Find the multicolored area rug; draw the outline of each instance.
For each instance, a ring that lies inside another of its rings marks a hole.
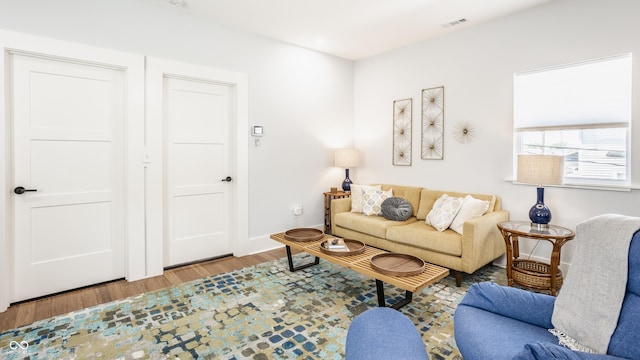
[[[243,359],[343,359],[347,329],[352,319],[364,310],[377,306],[375,280],[324,261],[319,265],[292,273],[288,270],[286,258],[270,262],[109,303],[41,321],[0,334],[0,358],[11,360],[22,359]],[[421,334],[432,359],[461,359],[453,338],[453,312],[471,283],[482,281],[506,282],[503,269],[488,266],[465,278],[463,286],[458,288],[452,275],[414,295],[413,302],[400,310],[414,321]],[[386,286],[387,302],[392,303],[404,297],[404,291]],[[301,263],[309,261],[307,254],[299,254],[294,258]]]

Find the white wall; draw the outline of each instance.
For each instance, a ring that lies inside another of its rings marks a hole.
[[[528,210],[535,200],[535,187],[510,184],[512,169],[512,77],[514,72],[627,52],[635,52],[634,67],[639,70],[640,44],[636,38],[640,25],[636,20],[640,2],[632,0],[617,0],[614,5],[602,0],[558,0],[530,10],[355,63],[283,43],[183,16],[180,11],[153,7],[134,0],[20,0],[0,0],[0,28],[102,47],[247,73],[249,77],[249,124],[266,126],[261,147],[249,146],[249,235],[255,242],[254,252],[275,244],[264,240],[271,233],[293,227],[321,225],[322,221],[322,192],[339,185],[343,177],[343,170],[331,167],[331,148],[354,145],[362,150],[362,166],[352,170],[351,177],[356,183],[386,182],[453,190],[496,193],[502,198],[513,219],[527,219]],[[594,215],[609,212],[640,216],[639,193],[561,188],[547,188],[545,201],[554,213],[553,223],[573,228],[579,222]],[[420,89],[445,85],[445,160],[420,160]],[[391,165],[391,108],[393,100],[413,97],[413,166],[397,167]],[[459,144],[453,139],[452,130],[459,121],[470,121],[479,133],[471,144]],[[304,214],[296,219],[290,215],[290,208],[297,203],[303,204]],[[634,98],[634,125],[639,123],[640,101]],[[640,141],[633,141],[632,158],[640,157]],[[564,248],[563,261],[570,261],[572,246],[571,242]],[[639,71],[634,72],[634,94],[640,90]],[[635,186],[640,186],[640,170],[633,173]],[[640,125],[633,128],[633,139],[640,139]],[[542,256],[547,250],[541,246],[536,253]]]
[[[264,125],[265,133],[260,147],[253,146],[253,139],[249,139],[249,236],[256,245],[247,251],[253,252],[280,245],[267,239],[269,234],[294,227],[322,225],[323,220],[323,201],[322,192],[341,183],[344,170],[332,167],[332,148],[350,146],[353,139],[351,123],[353,119],[353,62],[184,16],[179,9],[166,9],[152,6],[133,0],[60,0],[55,2],[44,0],[0,1],[0,28],[14,31],[161,58],[247,73],[249,78],[249,125]],[[303,204],[304,214],[296,218],[290,214],[293,204]]]
[[[505,180],[512,178],[513,129],[512,124],[512,76],[516,72],[628,52],[634,53],[634,94],[640,93],[640,45],[637,37],[640,27],[637,15],[640,11],[640,2],[633,0],[558,0],[518,14],[357,62],[355,68],[355,146],[363,151],[366,167],[357,169],[354,181],[363,183],[380,182],[422,186],[435,189],[495,193],[503,199],[503,207],[510,211],[512,220],[528,220],[528,209],[535,203],[535,186],[515,185]],[[553,215],[552,223],[574,229],[577,223],[598,214],[613,213],[640,216],[640,191],[625,192],[547,187],[545,191],[545,203],[551,208]],[[441,85],[445,86],[445,121],[444,160],[420,160],[420,129],[421,89]],[[392,166],[392,101],[413,97],[413,166]],[[633,110],[632,148],[633,186],[640,187],[640,124],[640,97],[634,95]],[[460,121],[470,121],[478,132],[476,137],[469,145],[455,142],[452,131]],[[570,242],[563,248],[562,261],[569,264],[575,243]],[[533,256],[548,257],[550,246],[539,246]],[[525,255],[532,244],[524,244]]]

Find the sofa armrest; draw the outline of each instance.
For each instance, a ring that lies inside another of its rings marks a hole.
[[[346,212],[351,212],[351,198],[337,198],[330,201],[331,223],[331,229],[332,233],[335,233],[335,215],[339,213]]]
[[[334,214],[334,213],[349,212],[351,211],[351,199],[349,198],[338,198],[332,200],[330,205],[331,207],[331,213]]]
[[[462,270],[468,273],[471,273],[505,253],[506,250],[503,238],[497,227],[498,223],[509,220],[509,213],[504,210],[498,210],[467,221],[463,225],[462,250]]]
[[[467,293],[459,305],[470,306],[544,328],[549,329],[553,328],[551,318],[556,298],[549,295],[531,292],[516,288],[503,286],[490,282],[475,283],[470,287]]]

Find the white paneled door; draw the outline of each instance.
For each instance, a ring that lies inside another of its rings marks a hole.
[[[10,58],[12,126],[13,220],[13,302],[114,279],[124,277],[125,269],[124,143],[124,75],[122,70],[82,62],[13,53]]]
[[[230,136],[232,92],[229,86],[198,80],[165,76],[164,81],[165,145],[168,154],[165,166],[165,226],[165,267],[216,257],[232,253],[232,243],[230,237],[230,190],[233,180],[230,175]]]

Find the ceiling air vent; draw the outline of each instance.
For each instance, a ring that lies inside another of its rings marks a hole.
[[[468,20],[466,18],[462,18],[460,19],[443,24],[442,26],[446,28],[447,27],[458,25],[464,23],[466,23]]]

